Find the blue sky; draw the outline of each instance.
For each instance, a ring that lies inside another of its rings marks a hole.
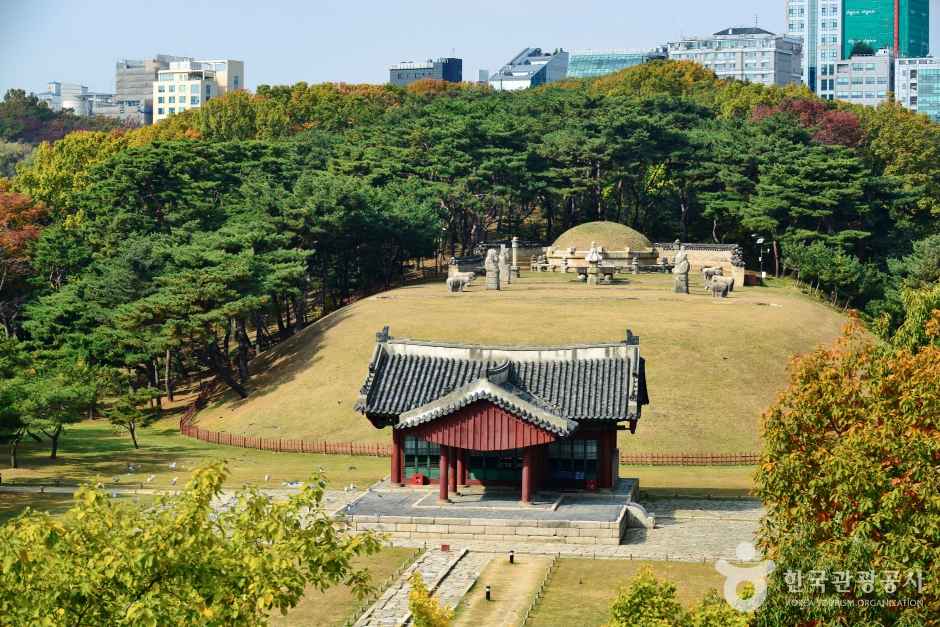
[[[389,63],[455,54],[464,59],[464,79],[476,79],[478,68],[495,69],[524,47],[611,48],[645,49],[684,34],[707,34],[731,25],[752,25],[757,17],[760,26],[780,33],[784,25],[784,0],[659,0],[654,2],[631,0],[530,0],[523,2],[484,0],[453,1],[395,0],[262,0],[229,2],[201,0],[122,1],[106,0],[0,0],[0,93],[13,86],[41,92],[47,81],[80,82],[99,92],[114,90],[114,63],[121,58],[142,58],[159,53],[245,60],[248,86],[306,81],[386,82]],[[940,0],[933,0],[932,41],[940,41]]]

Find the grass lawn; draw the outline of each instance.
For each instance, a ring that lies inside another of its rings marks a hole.
[[[343,625],[361,604],[347,586],[336,586],[323,592],[311,588],[307,590],[304,597],[299,604],[285,616],[278,614],[272,615],[270,623],[274,626],[326,626]],[[407,548],[385,547],[377,554],[355,560],[356,567],[367,567],[371,576],[371,585],[377,588],[379,594],[384,590],[383,586],[388,578],[394,574],[404,565],[412,563],[418,554],[418,550]]]
[[[522,619],[551,564],[551,559],[545,556],[527,555],[518,555],[512,565],[502,555],[489,562],[472,588],[458,606],[455,627],[473,627],[493,625],[519,625]],[[485,588],[491,585],[491,601],[485,601]]]
[[[238,434],[347,441],[388,442],[388,431],[375,429],[352,408],[367,371],[376,332],[388,324],[394,337],[486,344],[545,345],[621,340],[628,328],[641,337],[641,351],[646,359],[651,406],[646,407],[636,435],[621,434],[619,446],[625,452],[693,453],[758,451],[760,416],[785,384],[789,357],[836,338],[846,318],[838,312],[806,296],[788,282],[776,282],[773,286],[742,288],[727,299],[714,299],[703,291],[699,276],[692,275],[692,295],[673,294],[671,275],[640,275],[609,286],[589,287],[574,280],[572,275],[535,273],[501,291],[486,291],[479,280],[466,294],[448,294],[442,282],[407,286],[367,298],[331,315],[256,359],[250,397],[242,401],[224,393],[198,415],[199,426]]]
[[[45,511],[53,514],[65,512],[72,504],[72,495],[54,494],[27,494],[4,492],[0,492],[0,525],[17,516],[27,507],[40,511]]]
[[[609,608],[617,595],[619,588],[627,584],[644,566],[649,566],[657,578],[673,582],[676,586],[678,599],[687,608],[699,603],[709,589],[721,589],[724,579],[714,568],[712,564],[615,560],[559,559],[558,563],[542,599],[531,616],[528,625],[541,626],[577,625],[581,627],[604,625],[607,621]]]
[[[639,478],[641,496],[664,497],[676,495],[684,496],[743,497],[752,495],[753,487],[753,478],[756,468],[752,466],[631,466],[621,465],[620,476],[626,478]]]
[[[139,436],[141,448],[135,450],[127,433],[117,431],[105,420],[88,421],[67,427],[62,437],[57,460],[50,460],[48,446],[29,441],[21,446],[20,469],[0,468],[3,483],[51,484],[57,480],[65,484],[77,484],[98,479],[112,486],[115,476],[119,480],[117,485],[132,485],[144,483],[146,487],[168,488],[172,479],[177,478],[179,488],[189,478],[193,470],[203,463],[221,459],[227,460],[230,476],[226,484],[232,488],[247,484],[278,489],[286,481],[303,481],[322,466],[332,488],[340,489],[352,482],[361,488],[387,475],[389,463],[386,458],[280,453],[213,445],[179,435],[176,420],[166,419],[142,430]],[[150,475],[154,475],[153,482],[146,483]]]

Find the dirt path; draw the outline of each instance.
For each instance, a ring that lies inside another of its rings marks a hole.
[[[482,625],[489,627],[505,627],[519,625],[523,614],[530,604],[537,587],[543,580],[551,563],[551,557],[531,555],[516,555],[515,564],[510,565],[507,558],[503,556],[493,559],[484,570],[473,588],[467,595],[459,608],[455,627],[478,627]],[[487,585],[491,586],[491,601],[485,601],[485,589]]]

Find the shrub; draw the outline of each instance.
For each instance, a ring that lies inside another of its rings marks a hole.
[[[688,618],[684,609],[676,598],[676,587],[671,583],[657,580],[649,569],[645,568],[633,578],[627,587],[622,588],[610,609],[610,626],[615,627],[678,627],[688,625]]]
[[[454,617],[454,613],[451,609],[441,605],[438,600],[431,596],[420,573],[415,570],[410,579],[411,589],[409,593],[409,608],[412,614],[412,621],[415,627],[449,627]]]

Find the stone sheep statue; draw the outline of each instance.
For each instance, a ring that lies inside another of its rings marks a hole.
[[[727,297],[730,292],[733,292],[735,282],[733,277],[714,276],[706,285],[707,285],[706,289],[711,292],[714,297]]]
[[[466,287],[471,283],[466,276],[455,275],[447,278],[446,283],[449,293],[455,293],[464,292]]]
[[[722,281],[716,280],[712,280],[710,284],[710,288],[713,298],[727,298],[729,293],[729,284]]]

